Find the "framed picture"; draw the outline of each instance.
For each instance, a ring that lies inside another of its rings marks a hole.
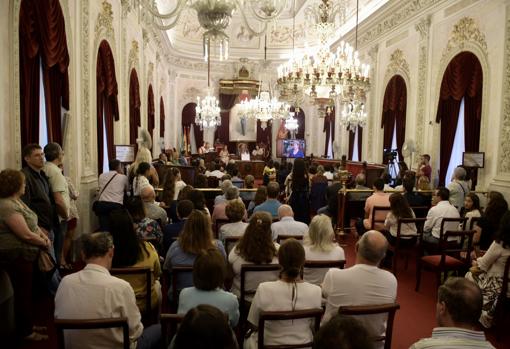
[[[485,152],[464,152],[463,155],[463,166],[467,167],[476,168],[484,168]]]
[[[115,158],[122,162],[123,163],[130,163],[134,162],[135,158],[135,145],[115,145]]]
[[[244,119],[238,114],[239,109],[239,105],[237,104],[230,110],[229,127],[229,140],[232,142],[244,141],[245,142],[252,142],[256,141],[257,131],[257,124],[255,119]]]

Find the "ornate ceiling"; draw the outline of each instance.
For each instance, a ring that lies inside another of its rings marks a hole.
[[[285,59],[290,55],[293,43],[292,29],[293,25],[293,14],[296,13],[295,26],[295,45],[296,49],[314,45],[316,41],[309,31],[311,24],[305,20],[305,10],[308,6],[318,4],[320,0],[295,0],[295,9],[293,0],[287,0],[287,5],[280,18],[275,22],[270,23],[266,32],[267,40],[267,59],[273,61]],[[198,22],[195,11],[191,9],[185,9],[177,26],[166,32],[175,54],[190,59],[201,59],[203,54],[202,43],[202,30]],[[230,53],[229,60],[237,61],[242,58],[247,58],[251,60],[260,60],[264,58],[264,35],[259,37],[251,35],[245,27],[240,14],[236,11],[226,32],[229,37]],[[355,26],[356,8],[356,0],[338,0],[346,2],[346,20],[337,32],[339,34],[331,42],[338,39]],[[359,0],[359,20],[361,22],[390,0]],[[175,7],[177,0],[156,0],[160,13],[167,13]],[[249,17],[250,25],[255,29],[262,28],[262,24]],[[214,49],[212,47],[214,60]]]

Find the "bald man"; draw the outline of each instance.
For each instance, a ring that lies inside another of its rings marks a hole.
[[[278,214],[279,222],[272,223],[271,227],[273,240],[277,240],[278,236],[280,235],[299,236],[303,237],[308,231],[308,225],[304,223],[294,220],[294,213],[291,206],[285,204],[278,207]]]
[[[386,254],[388,243],[384,235],[377,231],[371,230],[363,235],[356,244],[355,248],[356,254],[356,260],[355,265],[347,269],[332,268],[326,273],[322,287],[323,295],[326,299],[326,310],[322,322],[326,322],[337,313],[340,306],[385,304],[395,302],[397,290],[397,280],[393,274],[378,267]],[[359,318],[365,327],[375,335],[383,335],[385,330],[386,315],[372,315]]]
[[[146,216],[151,219],[159,221],[161,225],[165,226],[168,222],[168,217],[166,211],[162,208],[155,201],[156,196],[154,188],[150,185],[145,187],[141,191],[140,196],[143,201],[146,212]]]

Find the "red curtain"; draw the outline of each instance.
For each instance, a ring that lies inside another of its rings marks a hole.
[[[31,143],[38,143],[39,117],[39,103],[40,67],[42,64],[48,135],[48,140],[62,144],[61,108],[69,109],[69,86],[68,75],[69,57],[66,38],[64,17],[58,0],[22,0],[20,8],[19,34],[20,50],[20,91],[21,133],[22,146]]]
[[[256,140],[257,144],[263,144],[266,148],[268,150],[269,154],[271,154],[272,144],[272,123],[267,123],[266,129],[262,129],[261,123],[260,120],[257,120],[257,131]]]
[[[129,98],[129,109],[130,131],[130,144],[134,145],[136,142],[138,130],[138,127],[141,126],[140,113],[141,100],[140,99],[140,91],[139,82],[136,70],[133,68],[130,75]]]
[[[160,137],[164,137],[165,131],[165,118],[164,103],[162,95],[160,98]]]
[[[151,84],[149,84],[148,93],[148,122],[148,132],[150,133],[151,137],[153,136],[153,132],[155,125],[155,106],[153,89]]]
[[[102,173],[103,167],[103,115],[107,138],[108,155],[109,159],[113,159],[115,155],[113,140],[114,140],[114,120],[119,121],[118,98],[117,100],[118,91],[118,87],[116,79],[114,58],[110,47],[107,41],[103,40],[100,44],[98,52],[96,67],[96,92],[97,102],[96,106],[97,118],[97,134],[98,156],[98,174]]]
[[[361,161],[362,146],[363,128],[364,127],[358,126],[357,128],[358,136],[358,140],[357,144],[358,148],[358,160]],[[349,130],[349,160],[353,159],[354,152],[354,148],[355,132],[350,132]]]
[[[462,99],[464,98],[465,136],[465,147],[466,151],[478,151],[479,147],[480,126],[481,118],[481,107],[483,80],[483,72],[480,63],[475,55],[469,52],[462,52],[454,57],[447,67],[443,76],[436,118],[436,122],[441,123],[440,167],[439,172],[439,181],[440,185],[444,185],[447,170],[450,159],[457,127],[459,111]]]
[[[196,144],[197,150],[203,143],[203,132],[200,127],[195,124],[196,110],[196,103],[189,103],[184,106],[182,113],[182,122],[183,132],[186,127],[189,128],[193,123],[193,128]]]
[[[227,144],[229,143],[229,121],[230,111],[234,106],[236,102],[237,95],[227,94],[221,94],[220,92],[219,99],[219,106],[221,109],[220,115],[221,117],[221,125],[216,128],[214,137],[215,141],[219,139],[220,143]]]
[[[325,144],[324,153],[324,157],[327,157],[328,153],[328,147],[330,140],[330,129],[332,137],[331,142],[334,142],[335,138],[335,109],[333,106],[331,110],[328,114],[327,112],[324,121],[324,126],[322,131],[326,133]]]
[[[396,133],[397,149],[399,154],[399,158],[403,159],[401,152],[405,137],[406,116],[407,98],[407,93],[404,79],[400,75],[395,75],[390,80],[386,88],[383,103],[383,111],[381,123],[381,128],[384,128],[383,143],[383,149],[391,149],[393,132],[396,122]]]
[[[304,139],[305,137],[305,115],[304,111],[300,108],[298,108],[299,112],[295,114],[295,118],[297,119],[298,123],[299,126],[295,136],[296,136],[296,139]],[[290,107],[290,111],[295,111],[294,107]]]

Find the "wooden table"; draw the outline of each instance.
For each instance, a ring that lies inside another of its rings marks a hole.
[[[365,172],[366,180],[366,186],[371,188],[375,180],[380,177],[384,170],[385,170],[386,166],[381,164],[368,164],[364,162],[346,161],[346,170],[350,172],[353,178],[358,174],[363,171]],[[329,165],[333,166],[341,163],[341,160],[334,160],[329,159],[315,158],[312,163],[325,166]]]

